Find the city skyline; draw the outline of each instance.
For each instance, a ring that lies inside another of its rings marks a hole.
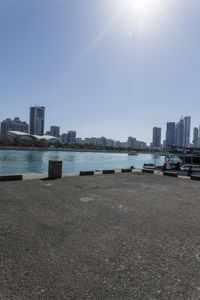
[[[75,143],[79,144],[88,143],[99,143],[100,139],[102,144],[115,145],[132,148],[144,148],[149,147],[157,149],[174,145],[178,147],[200,147],[200,124],[199,129],[196,127],[193,128],[193,140],[191,133],[191,116],[181,116],[180,120],[176,122],[167,122],[165,128],[165,138],[161,142],[162,127],[153,127],[153,131],[152,140],[149,144],[145,141],[138,140],[135,136],[129,136],[124,142],[117,137],[108,138],[110,137],[101,134],[100,136],[90,136],[88,135],[85,137],[76,136],[77,133],[76,130],[71,130],[60,132],[60,126],[56,125],[50,125],[50,129],[44,132],[45,126],[45,112],[46,108],[43,106],[31,106],[29,109],[29,122],[21,121],[20,117],[16,117],[12,120],[11,118],[7,118],[0,122],[0,135],[1,139],[5,139],[9,131],[20,131],[24,133],[28,133],[31,135],[41,136],[45,134],[46,135],[58,138],[63,143],[73,144]]]
[[[0,4],[1,14],[1,24],[0,31],[1,43],[0,58],[1,68],[0,73],[1,87],[0,92],[1,106],[0,119],[19,116],[28,122],[27,111],[30,107],[39,103],[47,108],[46,131],[52,125],[59,125],[62,132],[66,128],[73,129],[79,132],[79,137],[106,135],[109,139],[116,136],[121,140],[125,140],[129,135],[145,141],[149,144],[152,140],[152,127],[162,127],[162,141],[165,135],[164,130],[166,122],[177,120],[182,115],[192,116],[192,127],[198,126],[200,105],[199,96],[199,59],[200,43],[198,37],[198,31],[200,20],[200,1],[168,0],[155,1],[149,0],[152,6],[141,7],[138,0],[127,1],[123,0],[87,0],[83,2],[74,0],[29,1],[21,0],[2,0]]]
[[[129,134],[125,132],[123,135],[124,138],[120,139],[120,136],[117,136],[117,134],[113,136],[108,136],[105,132],[105,134],[102,133],[94,135],[90,135],[89,133],[84,136],[79,135],[78,137],[81,138],[85,138],[91,136],[89,137],[105,136],[109,139],[119,140],[124,141],[126,141],[128,136],[130,136],[136,138],[137,140],[141,140],[145,142],[150,145],[153,141],[152,136],[152,130],[154,127],[158,127],[161,128],[161,143],[162,145],[164,140],[165,142],[166,137],[167,123],[174,123],[178,122],[178,118],[175,119],[177,120],[170,120],[172,121],[166,120],[162,128],[158,122],[153,123],[158,125],[157,126],[151,126],[153,127],[148,129],[150,133],[149,137],[146,141],[139,136],[134,135],[130,131],[130,134]],[[51,127],[59,127],[59,131],[60,133],[64,133],[68,131],[69,130],[74,130],[78,132],[82,132],[80,131],[82,130],[75,125],[71,127],[62,128],[59,123],[55,124],[51,122],[48,118],[48,114],[45,118],[44,128],[44,132],[49,132],[51,131]],[[12,115],[6,116],[1,119],[0,118],[0,123],[5,119],[11,118],[10,119],[18,118],[22,119],[29,124],[30,122],[30,115],[26,113],[27,117],[23,119],[20,114],[20,116],[17,116],[14,112]],[[194,126],[199,128],[200,120],[199,123],[191,125],[190,132],[190,144],[192,141],[193,130]],[[41,105],[32,106],[31,107],[41,107]],[[45,115],[47,110],[49,109],[45,107]],[[29,106],[28,110],[30,110]],[[179,117],[182,118],[182,116]]]

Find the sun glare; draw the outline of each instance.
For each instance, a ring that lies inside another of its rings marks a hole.
[[[162,11],[161,6],[160,0],[126,0],[124,3],[124,14],[125,18],[124,20],[124,24],[129,24],[130,30],[130,31],[134,30],[130,28],[138,28],[138,32],[141,34],[145,32],[149,32],[151,30],[157,30],[158,26],[159,21],[160,23],[161,11]]]
[[[127,0],[127,8],[133,12],[134,13],[145,16],[151,14],[152,14],[155,9],[156,4],[156,0]]]

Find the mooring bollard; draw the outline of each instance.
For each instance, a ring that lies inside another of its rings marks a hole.
[[[48,178],[50,179],[54,179],[61,178],[62,176],[62,161],[57,161],[49,160],[48,173]]]

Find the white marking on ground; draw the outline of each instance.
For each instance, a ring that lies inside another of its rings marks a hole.
[[[129,208],[125,206],[120,204],[118,207],[120,211],[125,212],[123,213],[127,213],[129,210]]]
[[[198,261],[200,261],[200,253],[198,252],[195,256]]]
[[[86,202],[90,202],[94,200],[93,198],[89,197],[84,197],[79,199],[81,200],[79,201]]]

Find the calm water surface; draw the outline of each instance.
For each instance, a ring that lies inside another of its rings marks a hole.
[[[131,166],[141,168],[144,163],[155,163],[155,155],[151,154],[139,154],[136,156],[130,156],[125,153],[106,153],[84,152],[50,151],[20,150],[0,150],[0,174],[27,173],[37,173],[48,172],[48,160],[63,160],[63,173],[69,173],[78,172],[81,170],[94,170],[99,169],[122,168],[127,168]],[[156,164],[159,165],[163,164],[164,156],[156,156]]]

